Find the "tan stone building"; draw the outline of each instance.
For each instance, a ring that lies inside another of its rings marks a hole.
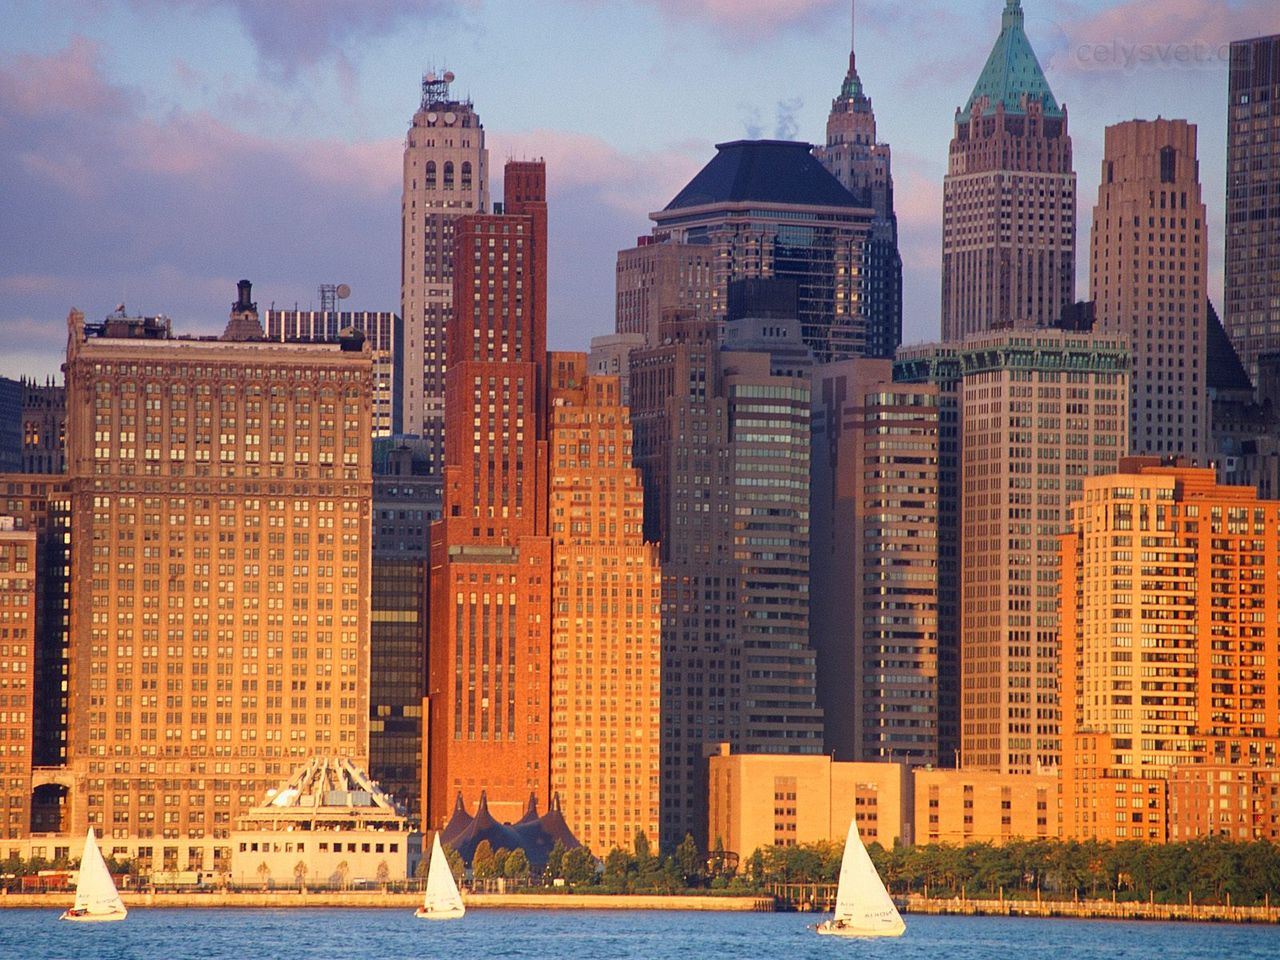
[[[810,556],[812,641],[818,657],[817,690],[824,717],[825,749],[838,760],[938,764],[938,573],[939,391],[935,385],[893,383],[891,360],[849,360],[813,369],[813,466],[810,493],[812,528]]]
[[[33,759],[36,676],[36,583],[37,549],[35,532],[16,528],[14,517],[0,514],[0,801],[0,836],[11,840],[24,837],[30,828],[31,771]]]
[[[1058,537],[1066,527],[1067,507],[1080,495],[1088,476],[1114,472],[1127,445],[1128,356],[1124,337],[1070,333],[1048,329],[994,333],[966,341],[962,348],[961,593],[961,767],[1007,773],[1035,773],[1058,764],[1060,751],[1058,683]]]
[[[1093,213],[1090,272],[1091,295],[1096,311],[1095,331],[1127,336],[1132,352],[1129,449],[1132,453],[1182,456],[1203,461],[1207,455],[1208,409],[1206,382],[1207,324],[1206,260],[1208,239],[1206,209],[1202,200],[1196,146],[1197,128],[1184,120],[1135,120],[1107,127],[1098,200]]]
[[[724,311],[724,290],[716,282],[714,251],[706,245],[656,241],[651,237],[638,237],[637,246],[618,252],[616,271],[616,307],[615,328],[617,335],[637,335],[643,337],[643,344],[651,348],[658,346],[662,339],[661,326],[664,316],[676,313],[689,318],[710,319]]]
[[[454,237],[459,216],[489,210],[489,171],[484,129],[471,101],[451,94],[452,72],[429,72],[423,77],[421,101],[407,132],[403,154],[401,312],[404,328],[402,351],[398,359],[396,392],[402,404],[392,432],[421,436],[428,441],[432,475],[438,479],[444,460],[446,339],[453,308]]]
[[[1002,29],[965,107],[956,112],[943,200],[942,339],[951,343],[1000,327],[1047,327],[1057,322],[1074,300],[1075,266],[1076,186],[1066,108],[1055,100],[1024,29],[1024,13],[1018,0],[1008,0],[1002,16]]]
[[[632,467],[630,412],[621,404],[617,377],[588,375],[586,354],[552,352],[549,357],[550,532],[552,537],[551,790],[560,796],[565,818],[574,835],[600,855],[615,847],[630,850],[639,830],[656,846],[660,841],[659,801],[661,622],[661,577],[657,545],[643,541],[643,496],[638,470]]]
[[[1107,840],[1188,838],[1203,831],[1241,838],[1272,837],[1276,828],[1274,773],[1280,748],[1280,714],[1274,693],[1280,683],[1280,666],[1270,649],[1280,611],[1278,526],[1280,502],[1259,500],[1253,488],[1217,485],[1212,469],[1164,465],[1156,457],[1123,460],[1116,475],[1090,479],[1072,511],[1070,531],[1062,537],[1061,677],[1064,707],[1063,787],[1066,836]]]
[[[369,675],[371,357],[355,343],[302,345],[265,342],[245,281],[223,339],[174,338],[166,319],[116,316],[88,325],[78,311],[70,314],[67,364],[69,477],[72,505],[71,691],[69,765],[75,782],[68,827],[74,836],[94,825],[106,853],[129,856],[158,869],[227,870],[233,821],[302,761],[319,752],[365,761],[368,753]]]
[[[1034,774],[928,769],[918,768],[913,773],[913,820],[915,843],[944,843],[962,845],[973,843],[1001,844],[1016,839],[1055,838],[1059,836],[1058,790],[1059,781],[1056,773]]]
[[[844,841],[851,819],[856,819],[864,843],[877,842],[889,849],[899,840],[911,842],[911,778],[903,764],[835,762],[828,756],[784,756],[768,754],[733,754],[727,744],[721,744],[718,752],[709,758],[709,831],[712,849],[718,842],[744,859],[761,847]]]

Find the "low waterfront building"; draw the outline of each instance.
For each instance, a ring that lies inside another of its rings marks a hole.
[[[857,820],[863,841],[891,848],[897,841],[910,842],[911,781],[904,764],[839,762],[826,755],[734,754],[727,742],[709,760],[709,823],[710,848],[738,854],[743,860],[760,847],[798,845],[819,842],[843,842],[851,819]]]
[[[357,885],[364,881],[382,883],[403,880],[411,875],[410,856],[416,861],[420,847],[417,836],[412,837],[406,816],[359,767],[346,758],[316,756],[295,771],[282,787],[268,791],[264,801],[241,818],[231,836],[230,880],[239,885]]]
[[[1058,837],[1058,777],[1056,773],[1014,774],[983,771],[924,769],[914,771],[913,795],[914,799],[913,822],[915,842],[919,844],[942,843],[961,845],[984,843],[999,845],[1017,839],[1049,839]]]

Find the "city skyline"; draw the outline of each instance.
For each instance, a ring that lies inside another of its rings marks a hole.
[[[0,171],[9,185],[0,237],[0,326],[14,341],[0,374],[45,376],[59,369],[65,312],[73,305],[98,318],[122,300],[133,313],[167,313],[185,330],[217,333],[229,279],[252,276],[265,303],[307,308],[321,282],[350,282],[354,310],[395,310],[398,298],[395,220],[405,119],[412,111],[422,72],[448,66],[484,116],[495,167],[508,157],[547,157],[551,208],[549,344],[556,349],[585,349],[591,336],[609,333],[613,309],[613,251],[628,247],[720,142],[754,135],[822,143],[825,117],[846,69],[849,41],[847,0],[791,0],[785,4],[557,1],[531,10],[500,0],[449,8],[441,3],[325,4],[298,24],[292,6],[264,9],[230,0],[170,5],[121,0],[84,9],[31,1],[18,3],[0,47],[0,121],[13,134],[0,149]],[[1198,125],[1209,228],[1209,294],[1221,306],[1227,41],[1276,29],[1264,1],[1181,0],[1177,3],[1027,0],[1027,31],[1057,97],[1071,108],[1080,198],[1095,196],[1105,125],[1134,117],[1181,116]],[[904,271],[904,342],[935,339],[938,331],[942,179],[953,111],[964,103],[989,49],[1003,4],[928,2],[905,9],[866,0],[858,5],[857,62],[867,94],[875,100],[879,137],[893,144]],[[193,58],[193,37],[217,37],[216,54]],[[1086,296],[1085,259],[1078,256],[1076,295]],[[905,35],[918,56],[898,54]],[[1091,225],[1081,208],[1078,237]]]

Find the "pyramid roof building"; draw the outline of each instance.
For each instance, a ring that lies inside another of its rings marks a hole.
[[[977,107],[983,115],[994,114],[1001,105],[1007,114],[1026,114],[1028,101],[1038,101],[1044,116],[1061,117],[1064,113],[1056,100],[1024,29],[1024,13],[1020,0],[1007,0],[1002,17],[1002,28],[969,99],[959,116],[970,116]]]

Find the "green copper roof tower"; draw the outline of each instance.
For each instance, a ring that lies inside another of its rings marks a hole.
[[[871,100],[865,93],[857,70],[854,43],[856,24],[856,4],[851,0],[851,42],[848,69],[838,96],[832,102],[825,143],[813,153],[860,205],[876,211],[864,256],[861,302],[866,324],[864,357],[892,358],[902,339],[902,270],[893,193],[890,146],[877,140],[876,121]]]
[[[962,114],[970,115],[977,104],[984,115],[993,114],[1001,103],[1007,113],[1026,113],[1027,99],[1038,101],[1045,117],[1063,117],[1063,112],[1055,99],[1024,29],[1024,13],[1020,0],[1007,0],[1002,17],[1002,28]]]
[[[1076,187],[1066,109],[1054,97],[1024,30],[1024,14],[1020,0],[1006,0],[999,35],[965,107],[956,111],[944,189],[942,296],[942,339],[953,343],[998,328],[1035,328],[1056,325],[1075,298]]]

